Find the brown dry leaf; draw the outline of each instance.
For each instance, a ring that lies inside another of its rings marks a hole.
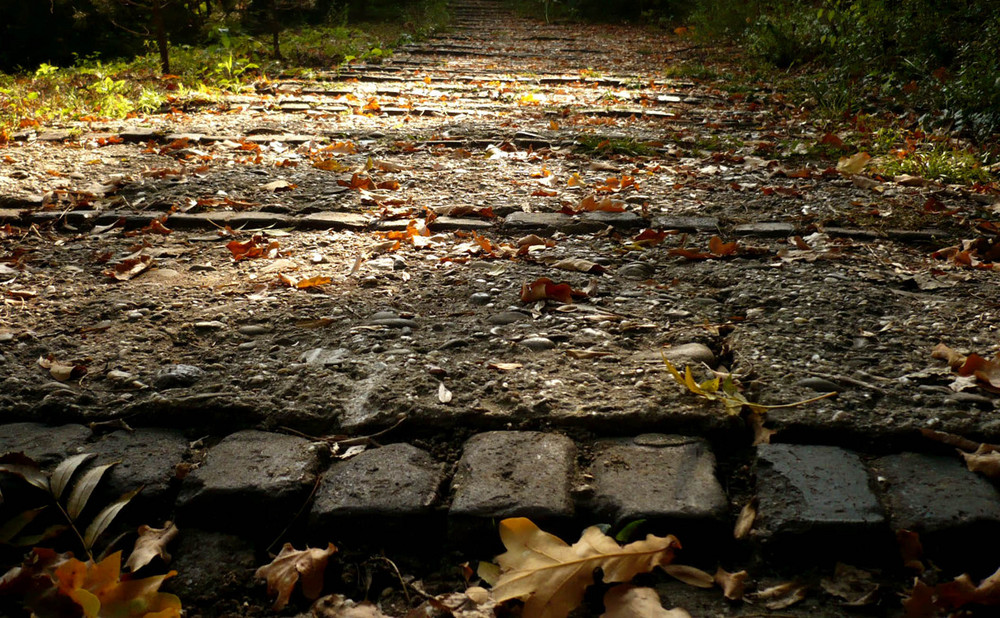
[[[521,301],[527,303],[550,299],[566,304],[572,303],[573,290],[569,284],[565,283],[556,284],[550,279],[542,277],[529,284],[527,283],[522,285],[520,296]]]
[[[897,544],[899,548],[902,561],[905,568],[912,569],[919,573],[923,573],[925,569],[923,562],[923,548],[918,533],[903,529],[899,529],[896,533]]]
[[[606,593],[604,599],[605,611],[600,618],[691,618],[690,614],[684,610],[679,608],[668,610],[663,607],[655,589],[646,587],[636,587],[629,585],[620,585],[612,588]]]
[[[577,212],[591,212],[595,211],[610,212],[625,212],[625,202],[615,201],[608,197],[606,197],[598,201],[594,195],[589,195],[583,199],[577,208]]]
[[[838,161],[837,170],[847,175],[859,174],[867,165],[871,158],[870,154],[863,152],[847,157],[843,157]]]
[[[731,256],[736,254],[738,247],[738,243],[735,241],[728,243],[723,242],[721,238],[717,236],[713,236],[709,242],[709,251],[716,256]]]
[[[516,246],[521,247],[540,246],[551,246],[555,244],[553,242],[533,234],[522,237],[516,241]]]
[[[310,609],[310,614],[315,618],[390,618],[379,610],[377,606],[368,601],[358,603],[342,595],[335,594],[325,596],[315,601]]]
[[[565,258],[552,264],[552,268],[578,272],[593,272],[600,273],[606,271],[605,267],[595,262],[580,258]]]
[[[462,592],[444,594],[428,599],[418,607],[408,613],[406,618],[496,618],[495,608],[497,604],[486,589],[473,586]]]
[[[290,543],[286,543],[276,558],[270,563],[257,569],[254,576],[258,579],[266,579],[268,594],[278,594],[272,609],[279,612],[287,605],[295,585],[301,577],[303,595],[309,599],[317,599],[322,589],[324,573],[328,559],[338,550],[331,542],[326,549],[310,548],[296,551]]]
[[[672,561],[674,548],[680,545],[674,536],[658,537],[649,534],[645,540],[633,542],[623,547],[595,526],[586,529],[577,543],[571,547],[557,537],[541,530],[526,518],[508,518],[500,523],[501,539],[508,551],[496,558],[502,570],[501,576],[493,590],[493,596],[499,602],[515,598],[525,599],[523,618],[563,618],[582,601],[585,589],[593,582],[593,572],[597,567],[603,570],[605,583],[627,582],[637,575]]]
[[[902,602],[906,618],[937,618],[940,614],[934,602],[934,589],[918,579],[914,580],[914,588],[910,590],[908,595]]]
[[[742,507],[734,529],[734,539],[741,540],[748,536],[753,526],[757,514],[756,510],[757,506],[757,498],[755,497]]]
[[[990,478],[1000,478],[1000,453],[992,449],[989,445],[981,444],[977,450],[973,453],[968,453],[961,450],[958,451],[964,459],[968,469],[973,472],[978,472]]]
[[[285,180],[276,180],[269,183],[262,185],[261,188],[267,191],[274,192],[290,191],[298,186]]]
[[[759,601],[763,601],[766,608],[772,610],[784,609],[804,600],[806,596],[807,586],[793,582],[787,582],[787,583],[776,585],[754,594],[753,598]]]
[[[726,599],[734,601],[742,600],[744,595],[745,583],[748,576],[748,572],[744,570],[732,573],[726,571],[719,566],[714,576],[715,583],[721,588]]]
[[[490,363],[486,366],[490,369],[494,369],[503,372],[511,371],[522,368],[523,364],[514,362],[508,363],[501,362],[499,363]]]
[[[120,281],[124,281],[129,280],[148,270],[154,263],[153,258],[148,255],[135,254],[123,260],[110,269],[104,271],[105,275]]]
[[[64,363],[56,360],[52,355],[48,355],[39,358],[37,362],[40,367],[49,371],[53,378],[61,382],[79,378],[87,373],[87,366],[80,364],[74,364]]]
[[[177,536],[179,529],[169,520],[162,529],[152,528],[146,525],[140,526],[138,530],[139,536],[125,565],[130,571],[135,572],[151,562],[157,556],[161,558],[165,564],[170,562],[171,556],[166,550],[166,546]]]
[[[934,587],[935,597],[935,604],[945,610],[957,609],[969,604],[992,606],[1000,605],[1000,568],[977,586],[967,574],[963,574],[957,577],[953,581],[940,584]]]
[[[762,444],[770,444],[770,439],[777,431],[764,426],[765,419],[764,414],[752,413],[748,416],[747,421],[754,433],[754,439],[752,445],[755,446]]]
[[[869,605],[877,601],[877,594],[879,587],[871,573],[843,563],[836,563],[833,578],[823,578],[820,583],[824,591],[833,596],[839,597],[845,601],[844,605],[855,607]]]
[[[715,583],[714,577],[706,572],[691,566],[675,564],[670,564],[662,567],[666,573],[688,585],[700,588],[712,588]]]
[[[931,354],[932,358],[946,361],[952,370],[957,370],[965,364],[966,360],[966,356],[956,351],[942,342],[936,345]]]

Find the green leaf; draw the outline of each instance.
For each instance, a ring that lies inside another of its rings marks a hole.
[[[42,507],[24,511],[0,526],[0,543],[9,543],[16,536],[42,512],[47,507]]]
[[[87,453],[82,453],[68,458],[59,464],[53,473],[50,481],[52,494],[56,500],[59,500],[72,477],[75,472],[81,464],[95,457],[97,454]]]
[[[644,519],[638,519],[626,524],[614,537],[617,542],[622,543],[628,543],[632,538],[636,530],[647,521]]]
[[[113,462],[97,466],[87,471],[74,487],[67,502],[67,512],[71,520],[75,521],[85,507],[87,502],[100,481],[104,473],[119,462]]]
[[[122,509],[144,488],[140,487],[135,490],[122,495],[113,503],[104,508],[94,519],[85,531],[84,538],[84,543],[87,549],[92,548],[97,539],[107,528]]]

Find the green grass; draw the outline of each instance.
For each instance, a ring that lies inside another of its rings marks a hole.
[[[15,74],[0,73],[0,143],[8,141],[15,132],[51,123],[87,119],[119,119],[166,110],[171,104],[189,97],[213,99],[225,93],[236,93],[251,89],[254,82],[283,72],[304,73],[314,69],[333,69],[351,60],[378,62],[391,54],[394,47],[417,40],[446,25],[448,18],[444,1],[419,4],[420,11],[383,22],[357,24],[349,26],[311,26],[282,31],[280,38],[284,59],[273,59],[269,43],[247,35],[231,34],[228,28],[218,27],[204,46],[172,46],[170,50],[172,77],[164,78],[160,75],[159,56],[151,46],[146,53],[130,59],[107,60],[96,57],[79,58],[72,66],[60,67],[43,64],[34,71]]]

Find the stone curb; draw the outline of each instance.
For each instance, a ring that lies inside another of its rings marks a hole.
[[[780,444],[759,446],[750,463],[756,476],[751,493],[758,498],[758,517],[747,541],[733,541],[731,532],[737,511],[748,496],[738,493],[727,496],[723,487],[739,487],[738,479],[721,477],[710,445],[702,439],[659,434],[576,443],[562,434],[531,431],[487,431],[468,438],[454,470],[422,449],[404,442],[368,449],[345,460],[327,443],[281,433],[247,430],[232,433],[206,450],[189,444],[179,431],[151,429],[97,435],[79,424],[50,427],[33,423],[0,424],[0,452],[22,452],[51,468],[68,456],[82,452],[98,453],[93,464],[122,461],[110,474],[103,500],[143,485],[149,488],[123,518],[130,525],[175,518],[180,527],[239,534],[260,540],[279,534],[287,525],[317,542],[349,540],[354,543],[395,538],[406,545],[417,541],[407,531],[417,524],[435,532],[434,539],[420,538],[438,545],[443,537],[458,548],[496,543],[496,523],[504,517],[527,516],[546,529],[573,537],[583,526],[603,522],[618,526],[643,519],[643,532],[680,534],[685,546],[703,552],[752,551],[762,559],[819,562],[838,560],[891,566],[897,558],[894,533],[901,528],[921,533],[928,558],[944,564],[968,559],[967,547],[1000,545],[1000,494],[992,484],[967,470],[957,458],[905,453],[871,459],[840,447]]]

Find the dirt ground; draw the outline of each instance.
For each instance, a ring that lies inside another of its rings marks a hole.
[[[733,96],[709,80],[667,78],[669,68],[699,52],[691,40],[671,33],[626,27],[548,25],[484,12],[463,18],[448,34],[398,52],[382,64],[259,82],[242,94],[210,100],[177,100],[165,114],[46,127],[0,148],[0,247],[0,422],[31,420],[181,427],[192,436],[217,436],[246,426],[321,436],[392,431],[393,438],[417,441],[443,460],[454,462],[464,437],[486,429],[557,429],[577,438],[654,432],[702,434],[736,455],[722,465],[737,469],[753,437],[743,420],[685,391],[668,375],[660,352],[701,343],[693,367],[736,374],[751,401],[779,405],[838,390],[838,396],[766,414],[775,440],[835,444],[872,452],[927,447],[918,429],[935,429],[1000,442],[994,387],[960,378],[931,352],[938,343],[991,359],[998,350],[997,272],[934,253],[969,240],[987,244],[978,261],[987,263],[999,204],[996,192],[914,179],[886,179],[837,171],[839,153],[816,148],[823,136],[808,107],[796,107],[764,83]],[[550,289],[551,300],[530,296],[543,276],[574,290]]]

